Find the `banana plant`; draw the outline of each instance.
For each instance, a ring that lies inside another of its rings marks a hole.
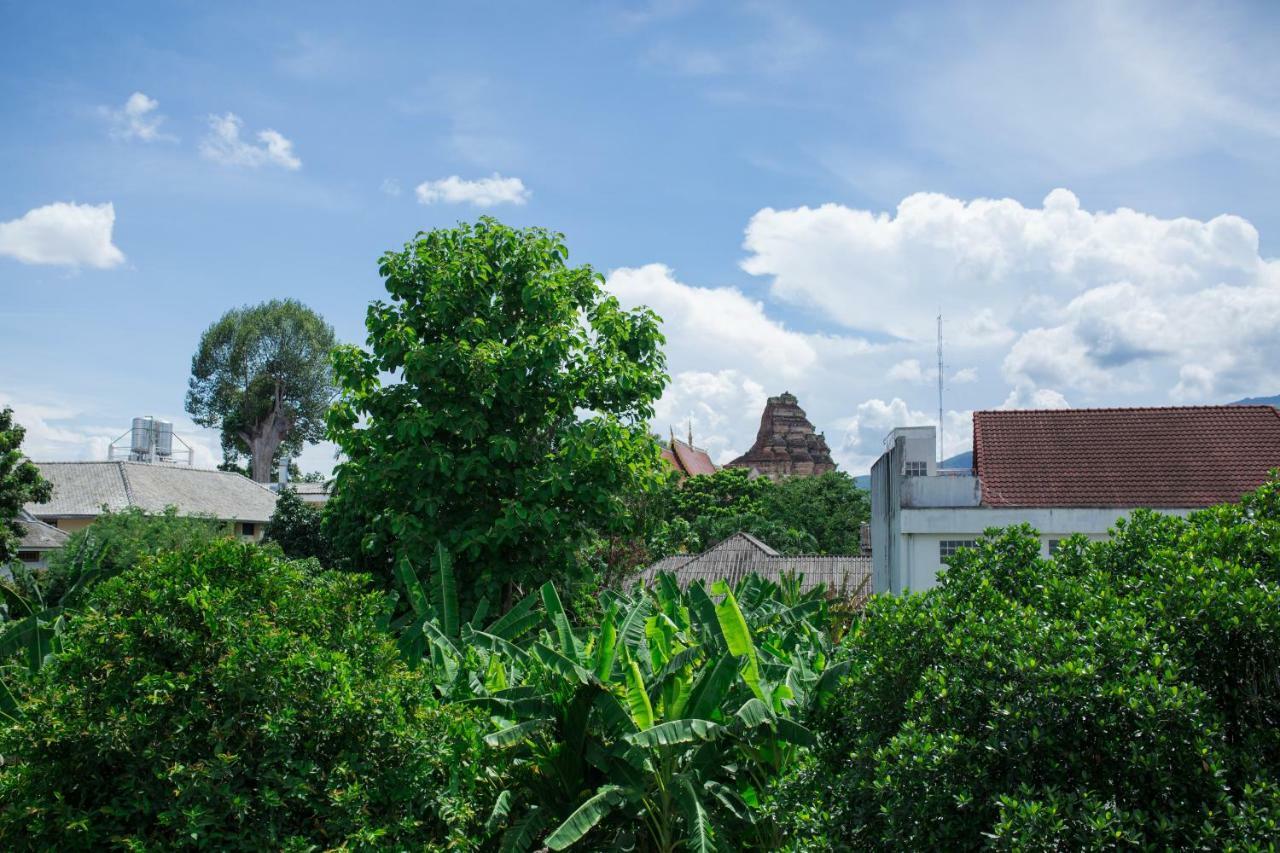
[[[495,724],[486,741],[504,754],[513,784],[499,796],[488,825],[500,850],[521,851],[540,845],[559,851],[581,843],[667,851],[683,848],[710,850],[769,846],[775,833],[760,807],[765,785],[812,743],[812,735],[796,721],[834,682],[830,642],[822,627],[827,605],[822,594],[802,595],[753,576],[732,587],[725,583],[681,589],[670,576],[659,576],[652,588],[604,595],[600,623],[584,628],[572,624],[550,583],[483,630],[450,614],[451,569],[442,549],[433,561],[430,584],[421,584],[409,566],[400,571],[416,621],[402,628],[401,648],[414,661],[429,668],[442,698],[485,709]]]

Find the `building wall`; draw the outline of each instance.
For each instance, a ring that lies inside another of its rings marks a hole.
[[[67,517],[59,518],[43,516],[39,519],[71,534],[88,526],[95,520],[92,518],[75,517],[71,518]],[[245,531],[244,522],[222,522],[232,525],[236,537],[246,541],[261,542],[266,524],[265,522],[251,522],[254,532],[250,535],[246,535]]]
[[[935,586],[943,565],[940,555],[940,545],[944,540],[962,541],[979,539],[988,528],[999,528],[1026,523],[1036,529],[1040,536],[1042,556],[1049,556],[1049,542],[1080,533],[1095,541],[1105,540],[1117,521],[1130,515],[1134,508],[1030,508],[1024,509],[979,507],[942,509],[904,509],[899,512],[899,539],[895,551],[901,556],[884,587],[877,585],[877,591],[923,591]],[[1159,510],[1168,514],[1186,516],[1194,509]]]

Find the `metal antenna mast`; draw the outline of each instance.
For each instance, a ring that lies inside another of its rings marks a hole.
[[[940,466],[945,457],[944,452],[944,412],[943,399],[944,377],[942,326],[942,315],[940,310],[937,319],[937,373],[938,395],[938,457]]]

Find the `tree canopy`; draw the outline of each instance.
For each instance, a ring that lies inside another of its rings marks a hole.
[[[14,422],[12,409],[7,407],[0,411],[0,566],[16,558],[17,550],[23,531],[15,520],[25,504],[33,502],[38,503],[48,501],[52,495],[52,486],[41,477],[38,467],[26,459],[21,450],[25,429]]]
[[[787,477],[777,483],[765,477],[751,478],[744,468],[724,468],[712,474],[669,482],[665,502],[657,514],[660,518],[649,540],[654,557],[682,551],[700,552],[738,531],[750,533],[783,553],[857,554],[860,550],[860,524],[870,516],[867,496],[846,473],[832,471],[815,477]]]
[[[254,546],[223,540],[147,559],[91,590],[87,608],[69,620],[58,650],[38,675],[18,686],[23,702],[0,724],[0,750],[7,760],[0,770],[0,844],[6,849],[472,849],[492,800],[478,776],[484,758],[475,711],[439,707],[428,699],[430,686],[403,664],[385,625],[385,596],[368,590],[368,579],[345,573],[319,571],[312,562],[285,562]]]
[[[337,548],[385,578],[401,560],[423,566],[440,544],[455,557],[465,598],[510,596],[513,583],[529,588],[551,578],[568,578],[580,563],[578,550],[593,533],[625,529],[630,522],[624,497],[656,488],[664,472],[658,450],[645,428],[667,379],[658,317],[648,309],[628,311],[604,291],[602,277],[589,266],[569,266],[563,235],[537,228],[515,229],[484,217],[476,223],[420,233],[400,251],[384,254],[379,268],[391,300],[373,302],[367,313],[367,348],[339,346],[333,359],[341,393],[328,417],[329,435],[343,452],[325,514]]]
[[[816,849],[1269,849],[1280,828],[1280,483],[1275,480],[1236,504],[1211,507],[1185,519],[1142,510],[1118,526],[1111,541],[1065,540],[1052,559],[1041,559],[1039,538],[1027,527],[991,530],[975,549],[962,549],[934,591],[906,596],[875,596],[844,645],[850,676],[812,723],[821,733],[815,767],[796,782],[787,811],[801,822],[795,834]]]
[[[321,440],[324,429],[324,414],[335,392],[329,355],[337,342],[332,328],[317,313],[295,300],[285,299],[230,310],[204,331],[193,359],[186,408],[198,425],[220,429],[224,456],[232,463],[241,456],[248,457],[253,480],[269,483],[273,466],[280,452],[295,457],[306,443]]]

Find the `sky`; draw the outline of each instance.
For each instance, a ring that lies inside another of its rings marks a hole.
[[[969,449],[974,409],[1204,404],[1280,393],[1280,5],[1217,3],[721,3],[670,0],[624,3],[200,3],[60,4],[0,0],[0,404],[13,406],[35,460],[100,458],[136,414],[172,419],[201,466],[220,460],[217,434],[195,427],[183,410],[191,357],[202,331],[230,307],[293,296],[323,314],[344,342],[363,343],[365,306],[384,294],[376,261],[420,231],[485,216],[564,232],[573,262],[591,264],[626,305],[650,305],[663,317],[671,379],[652,428],[688,432],[721,463],[748,449],[767,396],[792,391],[849,472],[865,473],[893,426],[937,423],[937,315],[942,314],[945,455]],[[328,471],[335,451],[323,443],[304,452],[302,469]]]

